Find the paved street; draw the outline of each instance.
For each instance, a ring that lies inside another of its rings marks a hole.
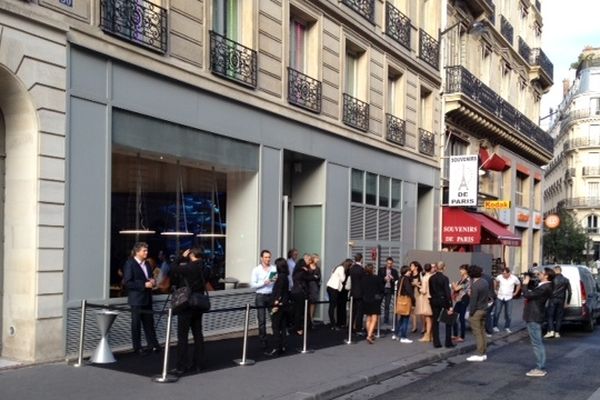
[[[454,357],[402,375],[346,396],[339,397],[338,400],[357,400],[366,399],[389,400],[401,398],[407,400],[435,399],[443,397],[448,400],[501,399],[509,399],[580,400],[600,398],[600,376],[597,372],[597,365],[600,358],[600,336],[597,332],[590,334],[582,332],[580,328],[574,327],[566,332],[561,339],[546,341],[548,375],[544,378],[529,378],[524,375],[535,364],[531,347],[527,338],[490,352],[488,361],[483,363],[467,363],[464,356]]]

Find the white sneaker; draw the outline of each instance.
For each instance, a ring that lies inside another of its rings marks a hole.
[[[401,338],[400,341],[401,343],[405,343],[409,344],[414,342],[413,341],[407,338]]]
[[[488,359],[486,355],[471,355],[473,356],[469,356],[466,360],[470,362],[482,362]]]
[[[547,375],[547,372],[536,368],[531,370],[526,373],[526,376],[531,377],[543,377]]]
[[[398,338],[394,333],[391,338],[393,340],[398,340]]]
[[[493,332],[496,333],[500,332],[500,329],[497,327],[493,327]]]
[[[554,338],[560,338],[560,335],[557,331],[556,333],[555,331]]]
[[[544,338],[553,338],[555,337],[555,333],[554,331],[550,331],[546,333],[543,337]]]
[[[510,333],[512,333],[511,329],[509,328],[507,328],[506,327],[505,332]]]

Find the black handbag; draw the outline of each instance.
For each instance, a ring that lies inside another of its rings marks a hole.
[[[204,312],[209,311],[211,307],[210,300],[207,290],[201,293],[199,292],[192,292],[189,284],[186,278],[184,277],[185,285],[175,290],[172,295],[171,306],[175,315],[190,308],[197,311]],[[206,287],[203,276],[203,286]]]
[[[204,293],[192,292],[189,300],[189,304],[192,309],[203,312],[208,312],[211,308],[210,299],[208,293],[205,291]]]
[[[191,294],[191,289],[188,285],[178,288],[172,293],[171,304],[172,309],[175,314],[179,313],[185,310],[189,306],[189,302]]]

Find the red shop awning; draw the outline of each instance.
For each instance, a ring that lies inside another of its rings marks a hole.
[[[485,148],[481,147],[479,151],[479,155],[481,162],[480,168],[484,170],[497,171],[504,171],[510,168],[510,166],[505,159],[495,153],[490,154]]]
[[[444,207],[442,216],[443,220],[442,229],[442,244],[451,245],[458,245],[499,244],[511,246],[521,246],[521,238],[508,230],[505,224],[485,214],[476,212],[468,212],[463,209],[454,207]]]

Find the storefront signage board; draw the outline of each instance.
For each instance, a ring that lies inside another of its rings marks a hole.
[[[448,206],[455,207],[462,207],[477,206],[478,182],[478,155],[461,155],[459,156],[450,156],[449,161],[449,195]]]

